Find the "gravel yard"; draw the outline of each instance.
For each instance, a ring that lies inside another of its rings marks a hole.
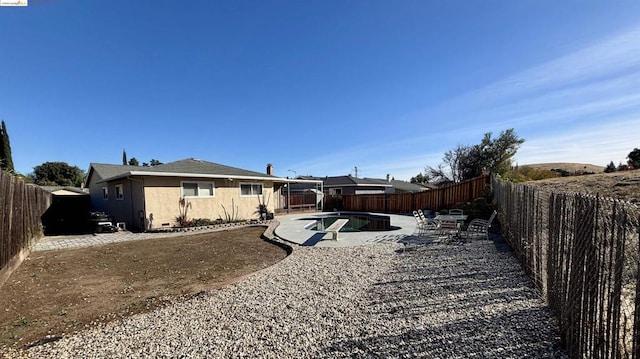
[[[566,358],[559,348],[559,339],[547,309],[511,254],[491,241],[475,241],[463,244],[433,244],[404,251],[400,244],[383,244],[338,248],[297,247],[290,256],[273,266],[258,272],[242,281],[160,309],[106,324],[59,340],[9,355],[37,358],[46,357],[65,358],[88,357],[130,358],[141,357],[242,358],[388,357],[465,358]]]

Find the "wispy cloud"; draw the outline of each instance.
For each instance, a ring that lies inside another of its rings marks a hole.
[[[537,66],[497,82],[481,90],[478,96],[483,102],[497,99],[502,101],[509,98],[570,86],[579,83],[586,83],[606,80],[612,76],[629,71],[637,72],[640,64],[640,27],[636,27],[622,32],[589,47]]]
[[[505,78],[483,88],[466,94],[443,104],[438,110],[440,116],[458,116],[463,123],[469,123],[468,131],[479,131],[501,130],[512,127],[527,140],[518,157],[524,163],[541,162],[580,161],[589,163],[602,164],[623,159],[629,151],[638,146],[636,131],[640,126],[640,27],[635,27],[612,36],[588,47]]]
[[[542,135],[531,138],[523,145],[517,156],[517,160],[520,164],[547,162],[566,162],[589,163],[603,166],[612,161],[616,164],[620,161],[624,162],[626,157],[631,150],[639,146],[635,133],[640,126],[640,115],[629,119],[618,118],[595,125],[582,126],[557,132],[550,135]]]
[[[640,27],[635,27],[606,38],[590,46],[507,77],[484,87],[444,102],[439,106],[417,113],[408,114],[391,122],[416,124],[403,135],[391,132],[387,141],[380,140],[368,146],[355,146],[341,151],[330,151],[324,155],[291,165],[309,173],[328,173],[341,170],[345,174],[350,173],[354,166],[358,166],[364,175],[381,177],[388,173],[397,178],[407,179],[421,171],[428,165],[435,166],[441,162],[443,153],[459,144],[476,144],[485,132],[493,132],[513,128],[526,140],[517,157],[519,164],[542,162],[578,162],[605,165],[610,161],[622,161],[633,148],[638,146],[636,129],[640,128]]]

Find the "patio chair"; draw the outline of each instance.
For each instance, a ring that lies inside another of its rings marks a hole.
[[[426,209],[425,210],[419,209],[418,212],[423,216],[426,218],[434,218],[435,216],[434,212],[430,210]]]
[[[481,238],[488,239],[489,228],[490,228],[498,212],[494,210],[488,220],[480,219],[473,219],[469,224],[466,229],[463,233],[464,237],[469,238]]]
[[[441,235],[447,236],[449,239],[458,235],[460,231],[460,224],[455,220],[440,220],[436,222],[438,223],[437,230],[438,234]]]
[[[417,226],[418,230],[418,234],[421,236],[425,235],[428,231],[437,229],[438,225],[435,221],[431,219],[427,219],[421,212],[421,210],[417,210],[419,211],[413,211],[414,218],[416,219]]]
[[[416,221],[416,225],[418,230],[418,235],[421,236],[425,233],[426,229],[425,223],[420,216],[418,212],[414,210],[413,213],[413,215]]]
[[[461,209],[450,209],[449,211],[449,215],[463,215],[463,210]]]
[[[425,213],[420,209],[418,209],[417,212],[422,221],[425,222],[427,221],[427,217],[423,214]]]

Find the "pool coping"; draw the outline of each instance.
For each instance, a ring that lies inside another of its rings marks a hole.
[[[304,218],[319,218],[333,215],[337,215],[341,212],[324,212],[281,215],[277,217],[279,224],[274,232],[276,236],[285,241],[300,245],[311,245],[317,247],[340,247],[366,245],[378,243],[397,243],[408,238],[416,236],[416,226],[415,217],[408,215],[390,214],[371,212],[360,212],[346,211],[349,213],[364,213],[373,215],[390,216],[390,225],[399,228],[389,231],[357,232],[340,232],[338,241],[329,239],[330,235],[325,232],[308,230],[310,224],[315,223],[315,220],[309,221],[303,221]]]

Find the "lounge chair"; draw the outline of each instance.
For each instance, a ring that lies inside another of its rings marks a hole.
[[[413,213],[413,215],[416,221],[416,227],[418,231],[418,235],[420,236],[424,235],[424,234],[426,230],[424,221],[420,217],[418,212],[414,210]]]
[[[438,225],[434,220],[426,218],[423,214],[421,210],[416,210],[418,211],[413,211],[414,219],[415,217],[418,230],[418,234],[421,236],[425,235],[429,231],[437,229]]]

